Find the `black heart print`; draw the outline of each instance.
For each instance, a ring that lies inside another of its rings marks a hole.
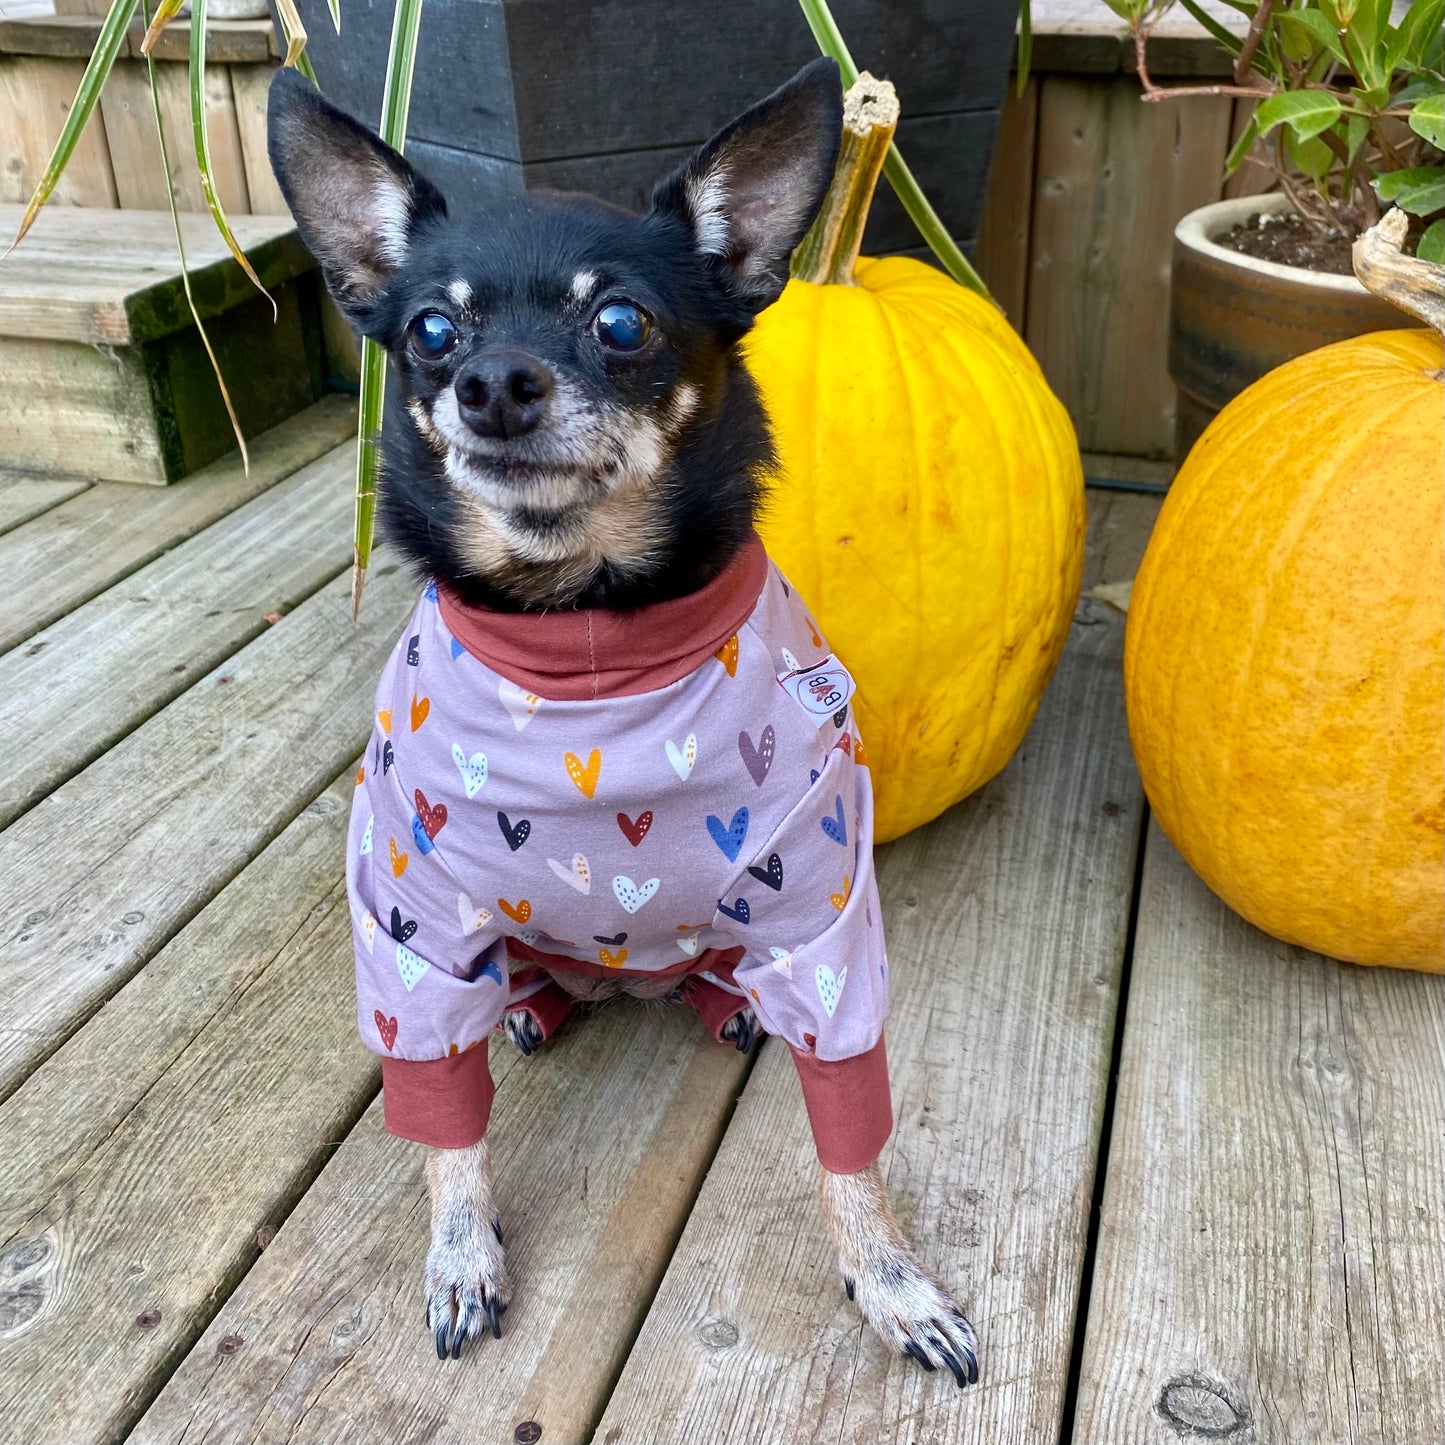
[[[521,819],[513,826],[506,814],[499,811],[497,817],[499,828],[511,851],[515,852],[522,847],[530,836],[531,826],[529,819]]]
[[[780,891],[783,885],[783,869],[781,857],[775,852],[769,856],[765,869],[750,865],[748,872],[761,883],[775,891]]]
[[[399,942],[406,942],[417,932],[417,922],[411,919],[403,920],[399,908],[393,906],[390,917],[390,929],[392,937]]]

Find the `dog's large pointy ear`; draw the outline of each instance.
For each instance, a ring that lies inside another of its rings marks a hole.
[[[820,58],[802,69],[793,79],[723,129],[657,188],[652,199],[654,213],[678,217],[690,227],[698,250],[722,262],[736,291],[758,311],[776,299],[786,281],[788,258],[813,221],[832,179],[841,140],[842,105],[839,69],[831,59]]]
[[[352,322],[365,331],[373,303],[403,259],[420,223],[446,214],[445,202],[439,191],[394,150],[350,116],[328,103],[311,83],[294,69],[281,69],[271,83],[268,112],[268,147],[272,168],[305,243],[321,265],[328,289]]]

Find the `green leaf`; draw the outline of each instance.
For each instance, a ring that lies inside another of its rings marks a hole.
[[[128,28],[141,0],[113,0],[51,156],[27,206],[9,250],[22,240],[54,190],[79,141],[117,57],[126,42]]]
[[[1285,130],[1285,151],[1292,164],[1302,173],[1322,188],[1335,164],[1335,154],[1317,137],[1299,139],[1292,130]]]
[[[340,0],[327,0],[335,32],[339,36],[341,32]]]
[[[205,92],[206,64],[207,0],[191,0],[189,47],[189,91],[192,126],[198,169],[207,206],[220,235],[250,281],[271,302],[274,321],[279,314],[275,300],[264,286],[234,236],[216,190],[209,142]]]
[[[1407,38],[1401,59],[1409,69],[1417,68],[1422,62],[1425,52],[1433,37],[1439,37],[1442,21],[1445,17],[1445,0],[1413,0],[1399,26],[1399,33]]]
[[[1372,183],[1378,197],[1383,201],[1394,201],[1405,192],[1439,181],[1445,174],[1445,169],[1440,166],[1417,166],[1386,173],[1375,179]]]
[[[1400,209],[1417,216],[1426,217],[1445,209],[1445,173],[1432,181],[1401,191],[1396,197],[1396,204]]]
[[[1424,232],[1417,243],[1415,255],[1420,259],[1437,263],[1445,263],[1445,219],[1434,221]]]
[[[1341,64],[1349,64],[1339,33],[1320,11],[1314,10],[1280,12],[1276,18],[1282,34],[1291,37],[1299,44],[1308,46],[1298,58],[1302,59],[1321,47]]]
[[[1368,117],[1353,114],[1348,117],[1346,125],[1347,165],[1352,165],[1357,157],[1364,142],[1369,135],[1370,123]]]
[[[1233,174],[1244,161],[1260,135],[1256,116],[1251,114],[1246,125],[1232,147],[1226,159],[1225,166],[1227,173]]]
[[[1338,121],[1342,113],[1341,103],[1335,95],[1319,91],[1284,91],[1271,96],[1260,104],[1255,113],[1260,135],[1267,135],[1279,124],[1286,124],[1300,141],[1308,141]]]
[[[1417,133],[1438,149],[1445,150],[1445,92],[1437,91],[1414,104],[1409,117],[1409,126]]]
[[[1179,0],[1187,11],[1230,55],[1238,57],[1243,48],[1242,38],[1229,30],[1194,0]]]

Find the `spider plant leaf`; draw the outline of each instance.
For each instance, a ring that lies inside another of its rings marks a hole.
[[[274,322],[279,314],[275,300],[263,284],[235,238],[216,190],[209,144],[205,89],[206,73],[206,0],[191,0],[189,71],[189,85],[192,128],[198,169],[207,206],[218,230],[231,253],[252,283],[271,302]]]
[[[148,58],[154,45],[171,21],[187,0],[162,0],[151,19],[141,44],[141,55]]]
[[[161,171],[165,180],[184,293],[190,313],[206,352],[241,454],[244,472],[249,476],[249,453],[235,408],[203,321],[196,307],[192,292],[182,230],[166,141],[153,56],[145,56],[161,163]]]
[[[314,73],[310,71],[309,61],[303,59],[308,37],[294,0],[276,0],[276,7],[287,49],[283,64],[303,70],[314,83]]]
[[[340,0],[328,0],[328,4],[335,32],[339,36],[341,33],[341,23]]]
[[[79,141],[117,57],[126,42],[128,28],[141,0],[113,0],[51,156],[26,208],[15,236],[6,253],[22,240],[54,190]]]
[[[360,382],[360,414],[355,499],[352,593],[353,619],[357,616],[372,549],[386,365],[386,353],[370,339],[363,339]],[[398,151],[404,150],[422,0],[397,0],[385,79],[380,128],[381,139]]]

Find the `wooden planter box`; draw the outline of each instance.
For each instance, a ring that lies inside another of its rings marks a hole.
[[[534,188],[588,191],[633,209],[644,205],[655,181],[713,131],[818,54],[796,0],[736,0],[720,5],[647,0],[428,0],[422,15],[407,152],[456,204],[485,204]],[[889,0],[837,0],[831,7],[860,64],[895,81],[904,107],[898,142],[931,200],[960,243],[969,243],[978,231],[986,179],[1013,46],[1017,0],[926,6]],[[325,0],[300,0],[314,64],[326,95],[376,125],[393,14],[389,0],[346,4],[341,38],[333,30]],[[873,251],[922,251],[917,233],[886,185],[881,188],[865,244]]]

